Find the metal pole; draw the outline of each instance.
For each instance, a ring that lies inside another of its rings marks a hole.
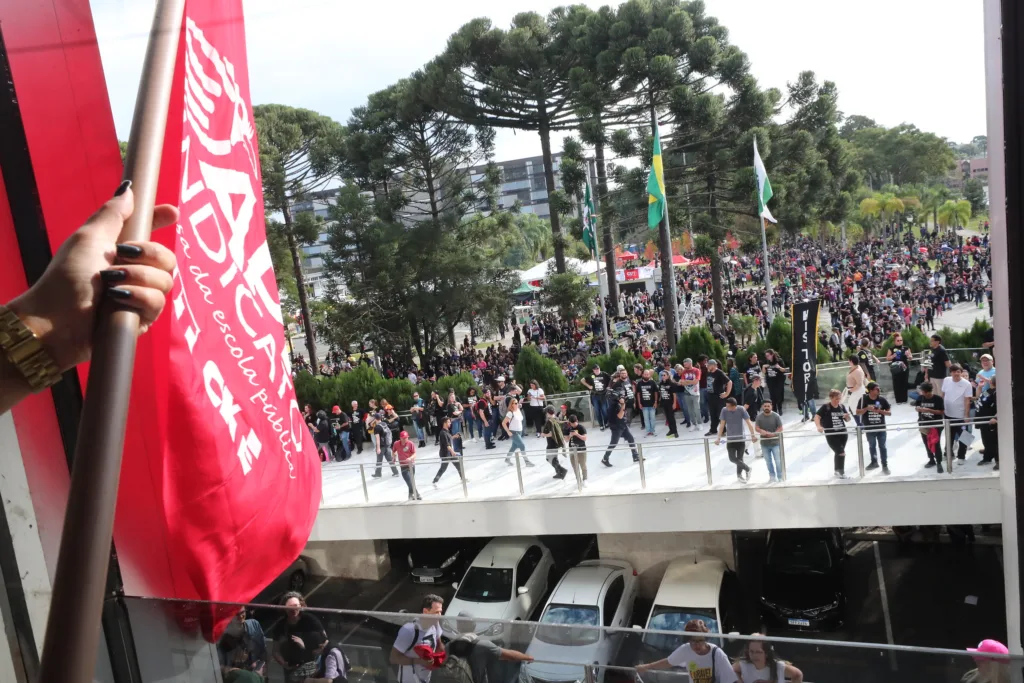
[[[95,671],[127,417],[140,317],[136,311],[103,306],[98,316],[92,342],[93,353],[74,457],[69,493],[40,664],[39,681],[91,682]],[[185,0],[160,0],[156,7],[140,81],[122,178],[133,182],[135,210],[122,229],[118,242],[141,241],[150,239],[171,92],[182,23]]]
[[[597,268],[596,273],[598,281],[601,318],[605,344],[605,351],[606,355],[610,355],[610,342],[605,299],[605,291],[608,287],[602,287],[601,280],[601,261],[598,257],[602,244],[598,224],[600,222],[594,219],[594,238],[595,244],[594,257]],[[590,169],[588,164],[588,182],[590,182]],[[590,196],[594,197],[593,184],[591,184],[592,191]],[[606,281],[608,275],[606,271]]]
[[[845,221],[841,221],[841,231],[842,247],[844,251],[847,249],[846,222]]]
[[[951,420],[943,418],[944,426],[945,446],[947,465],[947,470],[948,474],[952,474],[953,468],[953,453],[951,433]]]
[[[675,348],[679,335],[679,328],[680,318],[679,314],[675,280],[673,269],[673,258],[667,202],[667,183],[665,190],[666,197],[665,208],[659,228],[659,248],[662,258],[662,283],[665,302],[666,328],[666,334],[671,348]],[[651,117],[652,135],[657,133],[658,127],[656,109],[652,102],[650,113]]]
[[[365,472],[365,468],[364,464],[360,464],[359,467],[364,495],[365,502],[369,502],[368,490]]]
[[[780,453],[781,463],[781,477],[783,481],[787,481],[787,471],[785,451],[784,440],[784,433],[780,431],[779,436]]]
[[[519,487],[520,495],[524,495],[525,494],[522,474],[522,470],[520,457],[520,453],[518,449],[516,449],[515,454],[515,459],[518,482]]]
[[[855,426],[855,431],[857,443],[859,475],[862,480],[865,476],[865,470],[864,455],[862,433],[862,429],[860,425]]]
[[[645,466],[644,459],[643,448],[642,444],[638,444],[637,447],[638,460],[641,483],[642,489],[646,488]]]
[[[464,498],[468,498],[468,490],[467,481],[465,475],[465,463],[464,458],[460,455],[456,455],[455,463],[457,463],[464,494]]]
[[[765,218],[761,215],[760,219],[764,266],[764,278],[765,282],[768,308],[768,318],[770,322],[774,320],[774,308],[772,300],[772,288],[768,256],[768,250],[766,236]]]
[[[704,436],[704,446],[706,465],[706,469],[707,481],[709,486],[713,485],[712,476],[710,448],[710,442],[709,437]]]

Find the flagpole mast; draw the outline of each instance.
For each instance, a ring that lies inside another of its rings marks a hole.
[[[104,306],[97,318],[89,377],[73,461],[70,488],[40,665],[39,682],[90,683],[94,675],[112,539],[113,526],[139,322],[137,312]],[[124,225],[118,242],[144,241],[150,238],[168,110],[186,0],[158,0],[140,81],[122,177],[133,182],[134,212]]]
[[[602,242],[600,236],[597,217],[591,216],[594,234],[594,246],[593,255],[595,260],[599,291],[599,306],[601,314],[603,335],[604,335],[605,354],[610,356],[610,340],[607,319],[607,314],[604,291],[601,285],[601,260],[598,256]],[[590,169],[589,163],[587,166],[587,182],[589,187],[594,188],[591,182]],[[590,197],[594,197],[593,189],[591,189]]]
[[[659,225],[659,249],[662,255],[662,285],[664,296],[666,334],[670,347],[674,350],[679,338],[679,326],[680,320],[673,267],[673,259],[670,228],[667,204],[667,184],[664,191],[666,196],[664,209],[661,221]],[[652,102],[650,111],[651,115],[652,135],[656,135],[658,126],[656,108]]]
[[[766,233],[765,220],[762,215],[760,218],[764,266],[764,277],[766,289],[769,322],[772,322],[774,318],[774,308],[772,298],[772,291],[771,278],[769,269],[768,252]]]

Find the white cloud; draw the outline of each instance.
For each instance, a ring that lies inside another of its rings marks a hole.
[[[708,0],[708,11],[729,28],[731,41],[748,53],[754,74],[764,86],[784,87],[802,70],[813,70],[819,78],[837,82],[841,109],[848,114],[864,114],[890,126],[906,121],[961,143],[985,131],[984,49],[981,4],[938,0],[862,0],[855,5],[817,0]],[[515,12],[544,11],[565,3],[552,0],[507,0],[501,4],[466,0],[394,0],[388,4],[346,0],[244,0],[253,103],[276,102],[313,109],[345,123],[352,108],[365,102],[367,96],[416,70],[443,49],[450,34],[467,21],[483,14],[500,26],[507,26]],[[127,136],[154,0],[91,0],[117,129],[121,137]],[[497,140],[498,159],[538,155],[541,147],[536,133],[500,131]],[[559,149],[560,137],[552,142]]]

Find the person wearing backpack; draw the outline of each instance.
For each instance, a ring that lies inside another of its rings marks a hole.
[[[461,612],[457,625],[461,634],[447,644],[445,663],[432,673],[431,683],[514,683],[519,680],[521,664],[535,661],[532,656],[518,651],[502,648],[489,640],[480,638],[474,633],[475,623],[461,618],[469,615]]]
[[[399,471],[395,464],[391,453],[392,437],[392,433],[389,427],[376,416],[371,416],[368,424],[376,452],[376,467],[372,478],[381,478],[382,461],[386,459],[392,470],[392,476],[396,477],[399,476]]]
[[[692,683],[736,683],[738,678],[727,655],[720,647],[709,643],[703,636],[690,636],[689,640],[671,653],[668,657],[651,663],[637,665],[635,669],[638,676],[652,670],[664,670],[674,668],[684,668]],[[687,622],[683,632],[700,633],[708,633],[709,629],[703,621],[694,619]]]
[[[324,652],[318,661],[318,668],[315,675],[305,679],[304,683],[347,683],[347,675],[350,669],[350,661],[344,653],[340,643],[329,643],[325,648]]]

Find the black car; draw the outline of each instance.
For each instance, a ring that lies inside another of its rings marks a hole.
[[[467,566],[483,546],[487,539],[458,539],[436,538],[424,540],[409,544],[406,558],[413,582],[424,584],[446,583],[461,578]]]
[[[826,630],[841,627],[845,611],[844,574],[845,552],[840,530],[836,529],[776,530],[769,532],[766,541],[766,559],[763,569],[761,607],[762,617],[766,625],[795,629]]]

